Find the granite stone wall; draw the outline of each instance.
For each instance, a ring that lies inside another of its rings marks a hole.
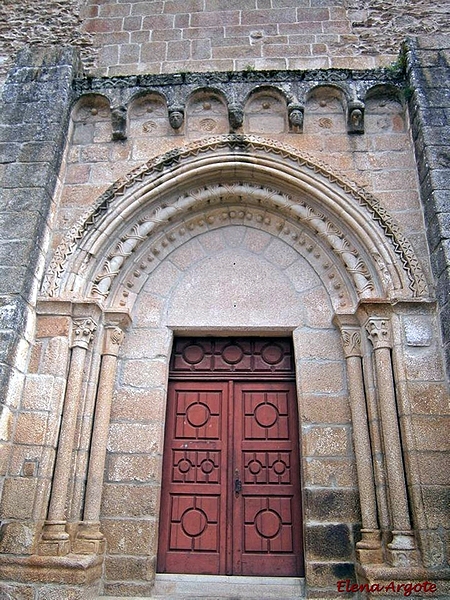
[[[0,184],[1,188],[0,211],[0,331],[1,340],[0,361],[0,402],[1,416],[0,439],[2,443],[1,466],[0,475],[4,475],[8,463],[10,438],[15,427],[20,393],[23,383],[23,374],[27,366],[29,346],[34,336],[34,319],[37,294],[43,272],[55,207],[54,195],[66,141],[72,93],[71,83],[76,71],[77,59],[73,50],[53,48],[39,51],[24,50],[20,55],[4,87],[0,117]]]
[[[26,45],[73,45],[79,48],[86,72],[97,75],[222,70],[241,69],[367,68],[395,61],[405,36],[450,32],[450,22],[447,3],[443,0],[431,3],[426,0],[406,3],[389,0],[261,0],[162,0],[149,2],[142,0],[129,1],[117,0],[42,0],[38,5],[30,0],[4,0],[0,17],[0,82],[13,62],[15,53]]]
[[[0,32],[0,80],[16,51],[24,47],[4,84],[0,122],[0,443],[1,502],[0,577],[6,577],[6,593],[41,600],[72,593],[89,599],[97,592],[79,577],[73,588],[52,585],[60,557],[55,555],[48,586],[32,572],[50,494],[70,355],[74,299],[69,295],[42,300],[36,330],[35,313],[45,271],[62,239],[116,181],[123,194],[132,180],[131,171],[170,151],[237,132],[241,136],[263,136],[279,148],[307,155],[320,173],[336,174],[378,200],[410,242],[433,289],[430,297],[398,308],[394,289],[389,290],[395,342],[391,353],[408,499],[423,565],[444,580],[450,542],[448,534],[448,387],[442,362],[441,339],[450,361],[450,205],[448,141],[450,44],[446,35],[409,41],[405,62],[397,56],[405,34],[450,30],[445,3],[350,0],[155,0],[84,0],[29,2],[5,0]],[[120,351],[105,464],[101,516],[107,547],[102,584],[109,593],[151,593],[155,568],[168,362],[172,329],[252,327],[259,332],[281,325],[295,337],[300,412],[307,582],[312,591],[332,598],[337,578],[353,579],[361,517],[354,442],[356,430],[350,413],[347,368],[326,285],[317,275],[321,267],[313,268],[281,242],[275,220],[267,222],[268,232],[253,226],[250,202],[248,213],[231,208],[217,226],[203,217],[183,228],[187,240],[172,250],[170,235],[131,268],[120,307],[136,296],[132,322]],[[83,369],[67,502],[67,527],[73,544],[82,518],[102,341],[100,327]],[[379,432],[379,399],[373,355],[366,339],[364,363],[376,489],[385,543],[390,529],[388,487],[383,474],[387,451]],[[243,290],[241,312],[220,305],[227,292],[212,296],[211,280],[227,291],[236,269],[240,265],[236,291]],[[105,275],[112,258],[128,257],[120,232],[114,230],[118,245],[111,256],[102,247],[83,246],[81,254],[104,257]],[[268,282],[283,291],[284,304],[275,310]],[[103,558],[96,557],[91,580],[99,584]],[[350,115],[355,105],[363,120],[355,132]],[[67,42],[80,48],[84,75],[73,48],[58,48]],[[8,569],[8,560],[24,559],[16,571]],[[174,110],[183,113],[183,122],[173,126]],[[89,297],[89,304],[99,315],[102,309]],[[177,200],[179,190],[174,187],[168,201]],[[396,68],[377,68],[397,60]],[[75,286],[79,272],[69,273]],[[300,120],[293,124],[292,107]],[[32,565],[25,575],[26,556]]]
[[[409,42],[408,63],[408,70],[410,85],[410,111],[420,183],[421,195],[431,256],[432,267],[436,283],[436,294],[440,309],[443,339],[447,357],[447,370],[450,374],[450,158],[448,144],[450,133],[450,98],[448,92],[448,86],[450,79],[450,40],[446,35],[433,38],[423,38]]]

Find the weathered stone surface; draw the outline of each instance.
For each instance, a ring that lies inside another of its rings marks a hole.
[[[306,576],[308,581],[308,585],[312,588],[316,587],[320,588],[327,587],[332,588],[334,593],[336,590],[336,581],[348,579],[353,582],[355,581],[354,563],[350,562],[320,562],[312,561],[307,565],[306,572]],[[322,595],[328,592],[323,591]]]
[[[306,480],[311,486],[326,487],[352,487],[356,485],[356,467],[353,461],[341,458],[337,458],[330,459],[313,457],[315,458],[307,458],[304,462],[304,471]]]
[[[147,453],[134,455],[126,454],[111,454],[108,459],[107,466],[107,480],[111,481],[130,482],[155,482],[160,480],[162,468],[162,458],[159,456],[152,456]]]
[[[110,435],[107,448],[111,451],[126,453],[146,453],[159,452],[162,450],[163,424],[159,422],[151,422],[146,424],[136,423],[112,423],[110,429]]]
[[[16,584],[12,584],[2,583],[2,590],[0,590],[0,594],[4,594],[4,596],[0,595],[3,600],[34,600],[35,596],[35,588],[31,586],[25,585]]]
[[[350,560],[352,553],[352,549],[350,532],[347,526],[343,524],[313,525],[309,523],[306,527],[306,533],[305,541],[309,560],[316,560],[323,561],[332,560],[341,561]]]
[[[114,581],[126,581],[147,580],[150,566],[150,574],[152,574],[152,560],[146,557],[128,557],[108,556],[105,561],[105,566],[107,578]]]
[[[102,508],[102,513],[107,517],[118,517],[123,516],[123,505],[127,506],[127,516],[132,517],[144,517],[149,516],[154,517],[158,517],[159,513],[159,495],[160,491],[159,487],[146,485],[140,485],[108,484],[103,487]]]
[[[2,497],[0,505],[0,516],[9,519],[18,519],[27,520],[31,519],[33,509],[35,492],[37,484],[37,479],[19,478],[11,478],[6,480],[4,484]]]
[[[0,550],[2,553],[11,554],[23,554],[21,555],[31,554],[36,531],[35,525],[24,523],[12,522],[3,526],[1,533]]]
[[[316,395],[309,392],[306,392],[302,399],[301,410],[301,416],[305,423],[331,423],[335,424],[340,423],[345,424],[350,422],[350,411],[348,399],[345,395],[331,394],[329,396],[318,394]],[[302,370],[303,365],[299,363],[299,370]]]
[[[109,553],[114,554],[139,555],[147,556],[155,544],[155,532],[156,524],[155,520],[141,520],[135,519],[131,520],[122,520],[102,519],[102,528],[108,543]]]
[[[357,491],[353,489],[323,489],[305,488],[305,515],[308,520],[319,522],[327,520],[334,522],[341,520],[345,522],[359,522],[360,518],[359,501],[359,495]]]
[[[345,428],[341,426],[332,427],[328,426],[322,427],[317,426],[315,427],[308,427],[303,429],[303,436],[304,452],[305,456],[343,456],[348,455],[352,445],[349,441],[349,431]]]

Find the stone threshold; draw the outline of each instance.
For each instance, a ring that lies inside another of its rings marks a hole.
[[[154,590],[152,596],[135,598],[133,600],[226,600],[243,600],[249,598],[261,600],[302,600],[305,596],[305,583],[303,578],[279,577],[216,576],[207,575],[156,574]],[[108,596],[101,596],[98,600],[104,599],[113,600],[124,600],[118,597]]]

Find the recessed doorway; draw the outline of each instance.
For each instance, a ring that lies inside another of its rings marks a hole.
[[[158,564],[158,571],[162,573],[188,573],[218,575],[281,576],[291,577],[303,576],[302,530],[298,422],[292,345],[289,339],[267,338],[180,338],[175,340],[170,372],[163,471]]]

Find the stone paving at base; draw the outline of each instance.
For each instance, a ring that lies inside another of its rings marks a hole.
[[[299,600],[304,598],[304,580],[300,578],[254,577],[183,575],[165,575],[157,574],[153,596],[136,598],[133,600],[241,600],[253,598],[259,600]],[[118,597],[101,596],[97,600],[122,600]]]

